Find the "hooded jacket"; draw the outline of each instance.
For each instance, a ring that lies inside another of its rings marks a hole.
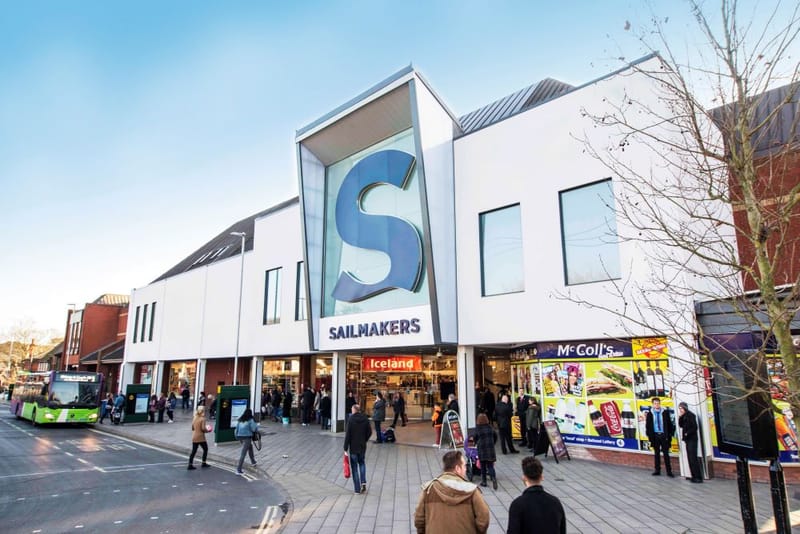
[[[367,417],[361,411],[353,414],[349,417],[346,429],[344,443],[344,451],[356,454],[364,454],[366,451],[366,444],[372,434],[371,426]]]
[[[446,533],[450,532],[467,534],[472,533],[485,533],[488,529],[490,517],[488,506],[484,500],[481,493],[476,485],[465,480],[454,473],[446,472],[423,486],[414,515],[414,524],[418,534],[428,533]]]

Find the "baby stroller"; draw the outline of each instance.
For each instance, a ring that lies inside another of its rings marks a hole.
[[[111,422],[115,425],[119,425],[121,423],[122,415],[121,410],[115,406],[113,406],[110,415]]]
[[[396,441],[395,430],[394,432],[394,427],[391,426],[387,428],[382,432],[383,436],[383,441],[389,443],[393,443]]]
[[[468,445],[465,445],[464,449],[464,453],[466,460],[466,475],[467,479],[471,482],[474,476],[480,474],[480,469],[478,465],[478,452],[476,447]]]

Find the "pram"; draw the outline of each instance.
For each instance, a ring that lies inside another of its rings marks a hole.
[[[382,431],[382,441],[389,443],[395,443],[396,439],[394,428],[391,426]]]
[[[478,452],[476,447],[470,446],[465,444],[464,453],[466,460],[467,465],[466,474],[467,479],[471,482],[474,476],[478,475],[480,472],[478,465]]]
[[[120,409],[116,407],[112,407],[112,409],[109,417],[113,425],[118,425],[121,423],[122,417],[122,413]]]

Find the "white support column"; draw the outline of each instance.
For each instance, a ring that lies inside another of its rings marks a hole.
[[[251,358],[250,384],[251,394],[251,403],[253,413],[260,413],[262,392],[263,359],[261,356]]]
[[[699,451],[687,451],[685,444],[680,438],[680,428],[675,428],[679,447],[679,462],[682,476],[689,476],[688,453],[699,454],[703,459],[702,464],[706,463],[706,458],[711,450],[711,439],[705,391],[705,382],[702,369],[698,356],[687,348],[683,343],[693,343],[691,335],[681,343],[670,340],[668,344],[669,366],[668,378],[670,383],[672,399],[674,403],[673,409],[675,413],[676,426],[678,419],[678,404],[685,401],[690,409],[696,416],[699,432],[702,436],[702,446],[698,444]]]
[[[343,352],[334,352],[332,355],[332,387],[331,396],[332,417],[331,432],[342,432],[346,429],[344,427],[345,415],[345,403],[347,395],[346,382],[347,373],[346,364],[346,354]]]
[[[193,408],[196,409],[199,396],[203,388],[202,384],[204,384],[205,379],[207,359],[201,359],[197,359],[196,374],[194,381],[193,394]]]
[[[151,385],[151,394],[155,395],[160,396],[162,389],[163,375],[164,365],[165,361],[157,360],[154,367],[153,373],[153,377]]]
[[[474,385],[475,381],[474,362],[474,346],[458,346],[457,358],[457,365],[458,387],[457,393],[460,412],[461,425],[464,425],[464,430],[474,427],[477,414],[477,407],[475,403]]]
[[[135,383],[135,363],[123,363],[121,366],[119,381],[119,387],[121,392],[125,393],[128,384]]]

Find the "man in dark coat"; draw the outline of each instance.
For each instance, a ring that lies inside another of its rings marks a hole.
[[[669,453],[672,438],[674,434],[674,428],[671,416],[670,411],[661,407],[659,398],[655,397],[651,400],[652,406],[646,416],[646,434],[653,448],[655,469],[652,475],[656,476],[661,474],[660,465],[660,455],[663,453],[667,477],[674,478],[671,465]]]
[[[344,445],[344,450],[347,454],[348,452],[355,494],[366,493],[366,474],[365,459],[366,445],[372,433],[372,430],[368,418],[361,412],[359,404],[354,404],[351,409],[351,414],[348,421],[345,434]]]
[[[508,454],[507,450],[514,454],[520,452],[515,449],[513,443],[511,435],[511,418],[513,414],[513,409],[510,403],[507,395],[503,395],[500,402],[496,403],[495,414],[498,425],[502,454]]]
[[[521,495],[512,501],[509,510],[509,522],[506,534],[521,534],[531,532],[542,534],[566,534],[566,522],[564,509],[558,498],[546,492],[542,487],[543,469],[541,462],[532,456],[528,456],[522,459],[523,478],[526,488]]]
[[[305,390],[302,394],[301,399],[301,411],[302,425],[307,426],[310,424],[312,411],[315,400],[315,393],[307,386]]]
[[[483,408],[490,420],[490,422],[494,421],[495,415],[495,410],[496,404],[494,396],[490,389],[488,387],[484,389],[483,398]]]
[[[516,410],[520,422],[521,438],[519,442],[520,445],[525,446],[527,445],[527,438],[525,430],[526,413],[529,403],[529,397],[523,393],[518,399]]]
[[[352,408],[356,403],[356,399],[352,390],[348,392],[345,402],[345,428],[347,424],[350,416],[352,412]]]
[[[285,394],[283,398],[283,410],[282,417],[287,420],[287,422],[291,423],[291,412],[293,397],[291,390],[287,387]]]
[[[451,411],[451,410],[457,413],[458,414],[460,414],[459,409],[459,407],[455,394],[449,394],[448,399],[448,404],[446,408],[446,411]]]
[[[689,410],[687,403],[681,402],[678,409],[679,411],[678,425],[682,431],[682,439],[685,443],[691,476],[691,482],[696,483],[703,483],[703,474],[700,461],[698,454],[698,428],[697,419],[694,413]]]

